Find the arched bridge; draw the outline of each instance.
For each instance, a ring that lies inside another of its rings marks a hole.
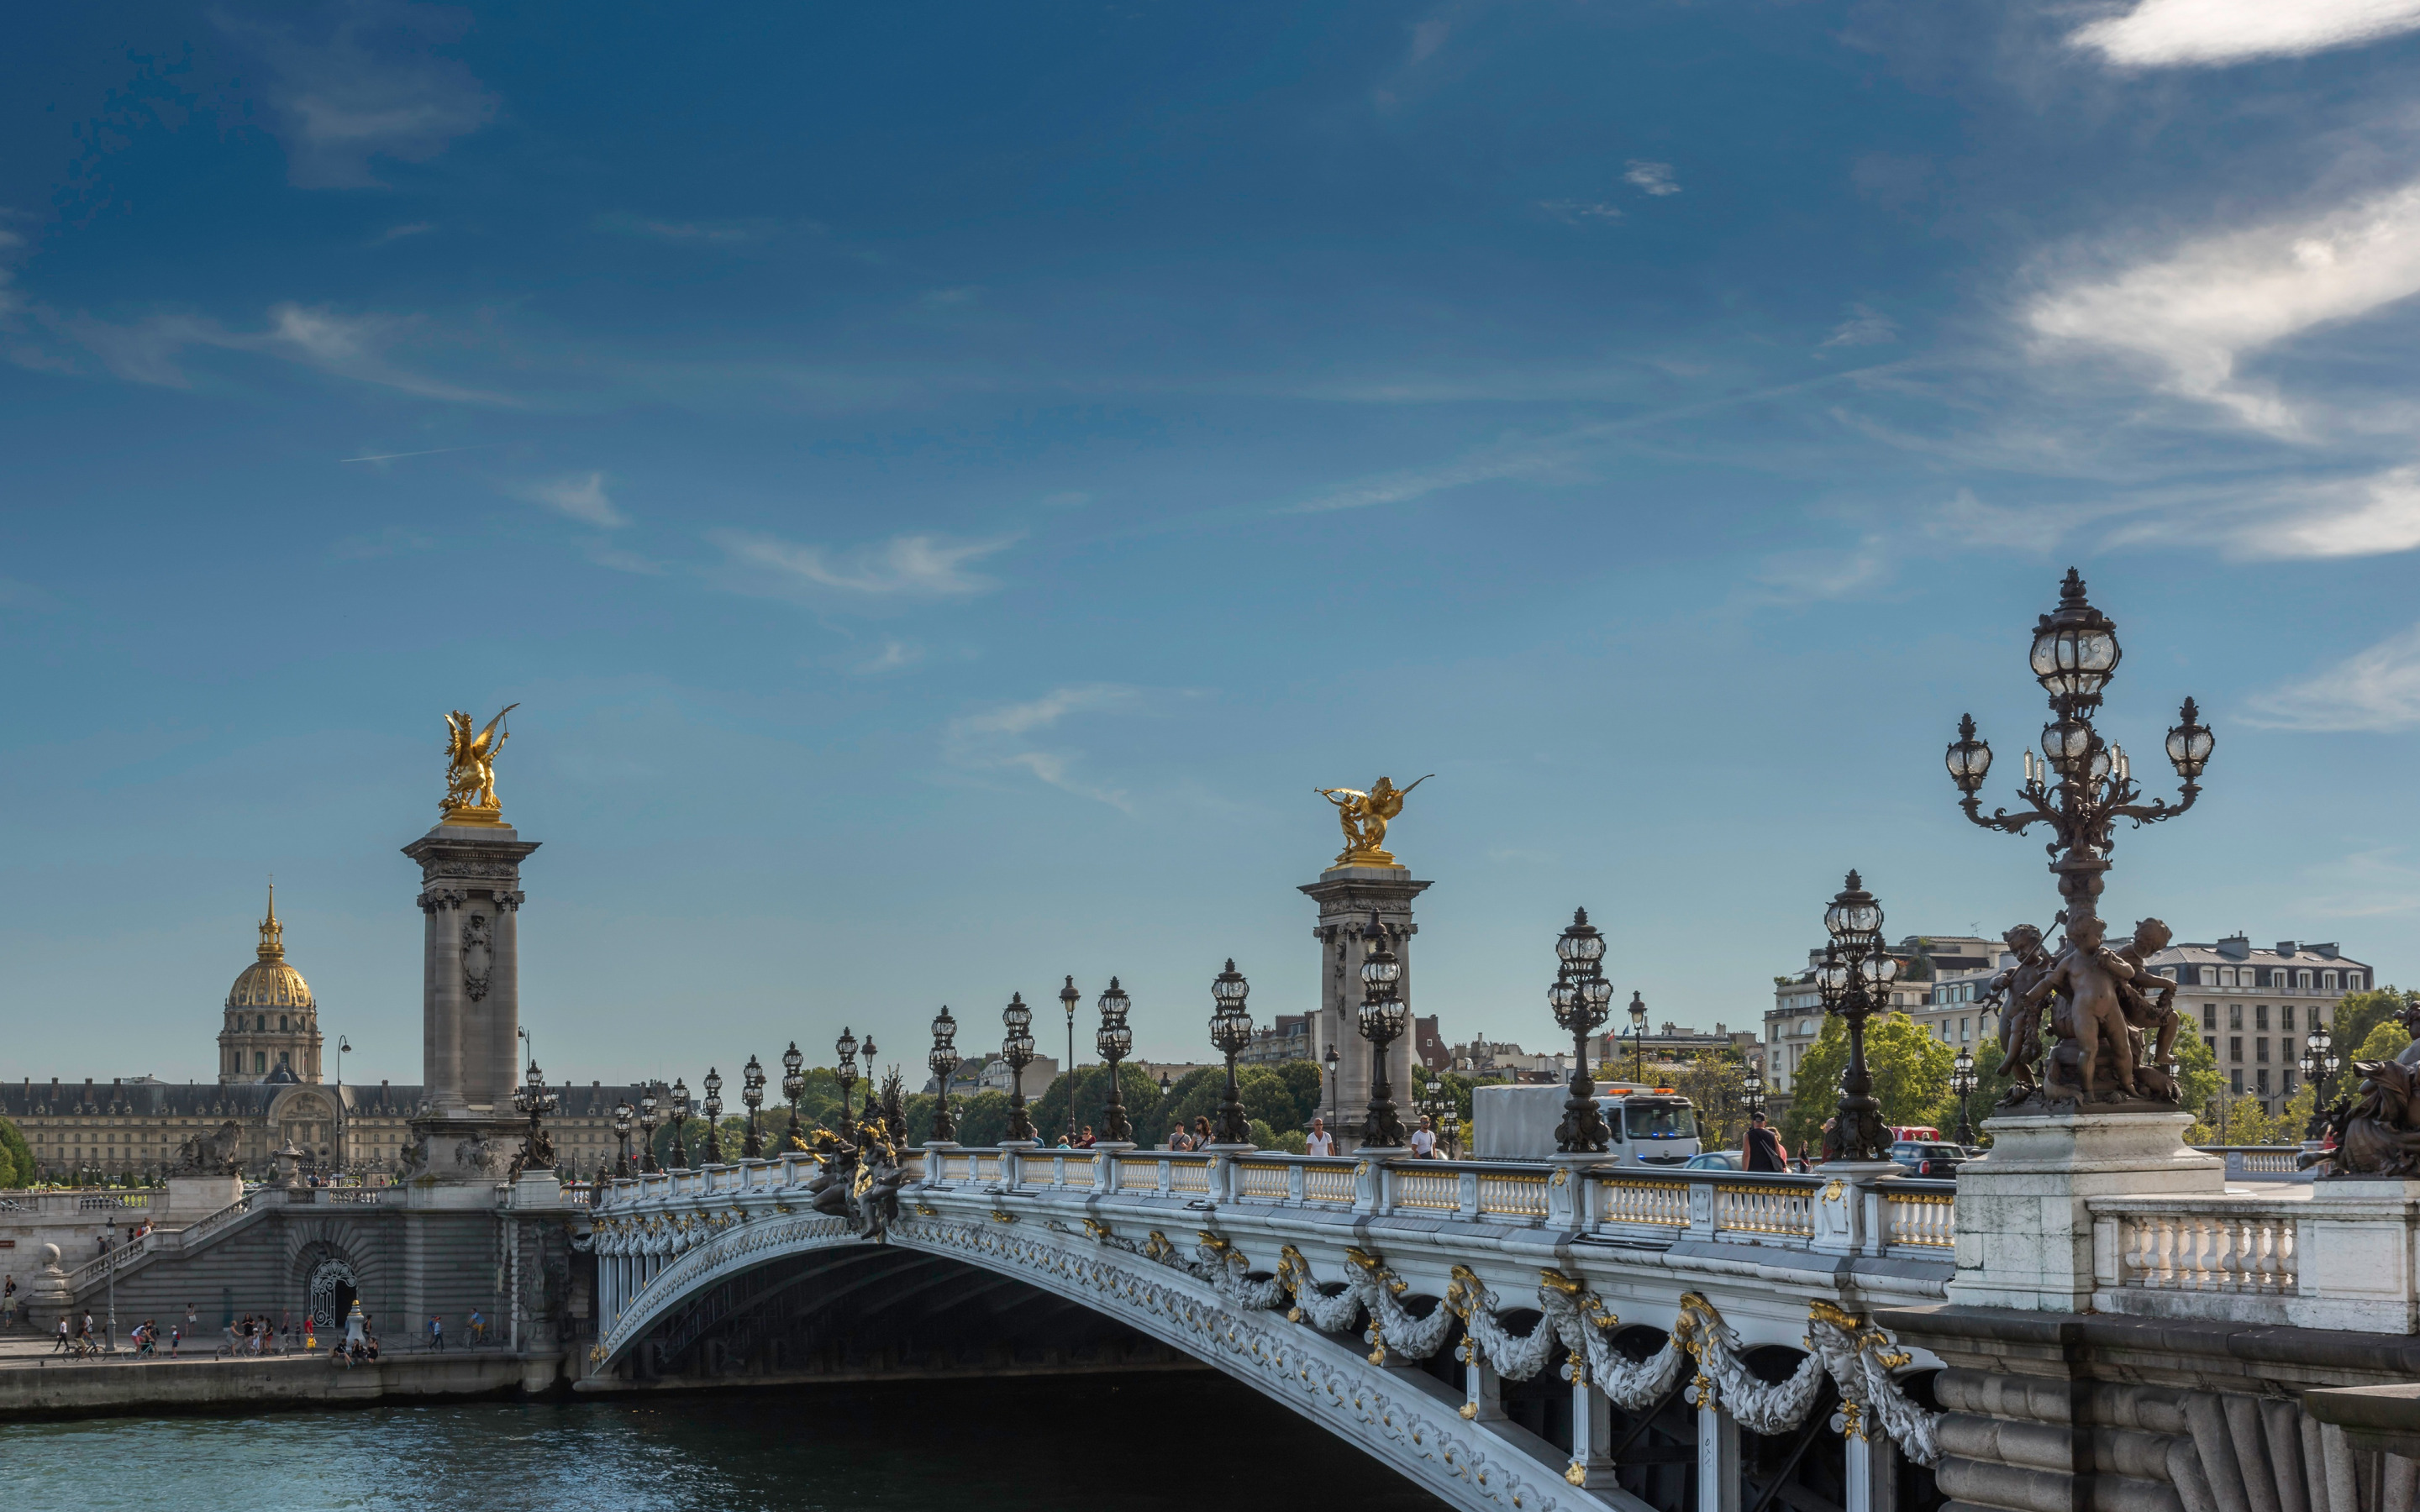
[[[1226,1372],[1351,1441],[1455,1505],[1544,1512],[1559,1507],[1921,1511],[1942,1500],[1926,1467],[1941,1457],[1924,1378],[1938,1360],[1897,1346],[1869,1320],[1875,1309],[1938,1304],[1950,1278],[1954,1188],[1947,1182],[1643,1170],[1559,1164],[1354,1161],[1278,1155],[934,1147],[919,1156],[896,1220],[874,1238],[807,1205],[815,1162],[805,1154],[621,1181],[599,1193],[584,1242],[597,1255],[599,1319],[591,1379],[690,1381],[746,1366],[750,1351],[834,1348],[938,1361],[988,1332],[1026,1340],[987,1365],[1012,1368],[1034,1339],[1109,1365],[1175,1352]]]

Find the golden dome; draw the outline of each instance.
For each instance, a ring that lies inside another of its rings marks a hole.
[[[270,893],[268,914],[261,925],[256,962],[238,976],[225,1004],[228,1009],[271,1009],[309,1010],[316,1007],[309,987],[298,970],[286,962],[282,940],[282,925],[274,915],[273,885]]]

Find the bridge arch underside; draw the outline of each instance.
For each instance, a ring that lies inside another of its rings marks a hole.
[[[1769,1440],[1739,1433],[1737,1498],[1699,1494],[1700,1426],[1683,1381],[1650,1410],[1627,1415],[1550,1365],[1525,1381],[1504,1381],[1487,1412],[1475,1412],[1457,1324],[1425,1359],[1373,1358],[1360,1324],[1328,1335],[1283,1312],[1239,1308],[1186,1271],[1074,1235],[942,1219],[909,1219],[879,1244],[858,1241],[830,1222],[785,1221],[800,1231],[773,1246],[761,1235],[723,1260],[713,1242],[667,1265],[606,1332],[607,1367],[631,1384],[697,1385],[747,1377],[842,1380],[912,1373],[985,1375],[1212,1366],[1279,1401],[1453,1505],[1530,1512],[1613,1505],[1630,1512],[1842,1512],[1843,1451],[1828,1398],[1799,1430]],[[1615,1474],[1581,1489],[1566,1482],[1577,1431],[1614,1447]],[[1798,1351],[1766,1346],[1753,1352],[1754,1373],[1778,1381],[1797,1365]],[[1665,1346],[1663,1329],[1630,1328],[1618,1339],[1625,1353],[1643,1359]],[[1425,1317],[1441,1299],[1413,1293],[1402,1301]],[[1590,1410],[1603,1414],[1590,1430],[1574,1417]],[[1921,1492],[1908,1505],[1938,1505]]]
[[[787,1254],[721,1274],[690,1290],[617,1354],[617,1374],[632,1382],[693,1385],[742,1381],[843,1381],[909,1377],[1001,1377],[1030,1374],[1202,1368],[1202,1363],[1082,1303],[954,1257],[891,1244],[846,1243]]]

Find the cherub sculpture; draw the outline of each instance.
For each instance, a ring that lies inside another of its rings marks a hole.
[[[2134,966],[2105,946],[2105,922],[2090,914],[2070,923],[2067,948],[2021,1000],[2028,1009],[2054,994],[2052,1026],[2058,1041],[2044,1065],[2044,1096],[2058,1102],[2093,1102],[2138,1095],[2129,1027],[2118,995],[2120,985],[2133,978]],[[2116,1089],[2104,1092],[2100,1084],[2105,1070]]]
[[[2362,1079],[2349,1108],[2333,1120],[2339,1145],[2329,1157],[2332,1174],[2342,1177],[2420,1179],[2420,1087],[2415,1087],[2415,1068],[2398,1061],[2358,1061],[2352,1069]]]
[[[2177,984],[2149,970],[2148,960],[2168,945],[2173,933],[2162,920],[2149,917],[2137,922],[2132,941],[2117,953],[2133,968],[2133,977],[2119,986],[2119,998],[2129,1029],[2130,1048],[2134,1063],[2138,1093],[2157,1101],[2178,1102],[2181,1091],[2168,1069],[2180,1020],[2173,1005]]]
[[[491,816],[501,810],[495,793],[493,760],[510,733],[499,727],[516,703],[508,705],[474,734],[471,717],[465,711],[454,710],[447,716],[448,746],[447,791],[442,807],[448,815],[469,812]]]
[[[1395,788],[1388,778],[1381,776],[1368,792],[1344,788],[1315,790],[1336,806],[1346,844],[1335,865],[1394,865],[1394,857],[1382,846],[1390,821],[1401,813],[1405,795],[1430,777],[1426,776],[1401,789]]]
[[[2017,961],[1991,980],[1984,995],[1984,1004],[2002,1003],[1998,1033],[2003,1055],[1998,1071],[2012,1083],[2002,1101],[2010,1106],[2038,1094],[2040,1089],[2035,1066],[2040,1051],[2040,1007],[2026,1000],[2028,992],[2047,975],[2053,964],[2043,946],[2042,931],[2027,923],[2020,923],[2004,932],[2003,938]]]

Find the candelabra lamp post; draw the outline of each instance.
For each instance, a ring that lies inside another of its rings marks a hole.
[[[1252,1026],[1246,1005],[1249,985],[1231,958],[1213,982],[1214,1011],[1208,1025],[1211,1041],[1225,1057],[1226,1079],[1214,1133],[1214,1144],[1240,1146],[1249,1144],[1249,1131],[1241,1103],[1236,1072],[1236,1056],[1251,1042]]]
[[[1063,1072],[1068,1082],[1066,1134],[1067,1142],[1072,1148],[1075,1141],[1077,1128],[1074,1091],[1075,1057],[1073,1032],[1074,1016],[1081,995],[1074,986],[1072,975],[1067,975],[1060,996],[1065,1015],[1067,1057]]]
[[[1640,992],[1635,990],[1633,998],[1627,1010],[1633,1029],[1635,1060],[1634,1071],[1634,1081],[1643,1085],[1645,1081],[1643,1070],[1643,1048],[1648,1024],[1649,1013]]]
[[[632,1175],[629,1157],[629,1137],[634,1111],[628,1101],[623,1100],[615,1105],[612,1119],[612,1126],[617,1137],[618,1150],[614,1175],[618,1178],[627,1178]]]
[[[793,1040],[782,1057],[784,1072],[782,1086],[784,1098],[788,1104],[789,1123],[784,1148],[804,1148],[798,1104],[807,1085],[803,1074],[804,1057]]]
[[[1612,985],[1603,977],[1602,961],[1606,942],[1581,907],[1555,945],[1560,969],[1547,995],[1558,1025],[1575,1041],[1575,1058],[1564,1116],[1557,1130],[1558,1150],[1564,1153],[1604,1153],[1610,1137],[1597,1103],[1587,1043],[1591,1034],[1607,1020]]]
[[[850,1107],[850,1097],[856,1076],[859,1041],[848,1027],[845,1026],[843,1033],[835,1042],[836,1064],[835,1072],[841,1094],[841,1122],[843,1138],[853,1138],[853,1124]]]
[[[2028,658],[2055,717],[2041,731],[2041,762],[2024,752],[2025,780],[2017,792],[2026,807],[2013,814],[2005,809],[1984,815],[1978,795],[1993,762],[1989,744],[1978,738],[1971,715],[1963,716],[1945,759],[1967,818],[1980,826],[2019,835],[2038,821],[2052,826],[2051,869],[2057,878],[2071,939],[2086,918],[2096,917],[2118,819],[2144,825],[2172,818],[2193,807],[2214,741],[2191,697],[2183,700],[2179,723],[2167,732],[2164,749],[2181,783],[2180,801],[2142,803],[2122,748],[2107,745],[2091,722],[2122,656],[2112,620],[2088,603],[2081,576],[2071,567],[2061,586],[2057,609],[2040,617]]]
[[[956,1133],[950,1106],[950,1088],[956,1068],[963,1062],[954,1046],[955,1022],[945,1004],[931,1025],[933,1043],[926,1061],[936,1078],[937,1095],[932,1136],[935,1143],[949,1144],[955,1142]]]
[[[1958,1139],[1962,1149],[1972,1145],[1973,1137],[1969,1110],[1969,1100],[1979,1084],[1974,1058],[1969,1049],[1962,1045],[1954,1058],[1949,1087],[1958,1101],[1959,1114]]]
[[[1392,1150],[1404,1148],[1406,1135],[1393,1103],[1388,1066],[1388,1046],[1404,1032],[1408,1011],[1400,998],[1401,962],[1389,947],[1385,928],[1373,911],[1365,938],[1373,942],[1360,969],[1365,996],[1357,1016],[1357,1031],[1372,1046],[1372,1074],[1370,1094],[1361,1136],[1363,1147]]]
[[[1341,1057],[1338,1045],[1332,1042],[1326,1047],[1324,1065],[1327,1085],[1327,1118],[1332,1125],[1341,1126],[1341,1112],[1339,1108]]]
[[[759,1118],[767,1078],[766,1073],[757,1057],[752,1055],[743,1070],[742,1100],[748,1110],[742,1158],[751,1160],[761,1159],[765,1152]]]
[[[1130,1054],[1133,1037],[1126,1019],[1132,1003],[1114,976],[1109,988],[1097,1000],[1100,1021],[1095,1039],[1096,1051],[1104,1060],[1109,1074],[1103,1129],[1108,1143],[1122,1146],[1131,1143],[1132,1128],[1125,1107],[1120,1078],[1120,1065]]]
[[[661,1122],[659,1099],[654,1086],[645,1087],[640,1101],[638,1124],[642,1132],[640,1170],[642,1174],[659,1173],[662,1168],[656,1159],[652,1137]]]
[[[1741,1089],[1741,1102],[1744,1112],[1750,1119],[1765,1111],[1767,1103],[1766,1085],[1761,1071],[1753,1063],[1746,1067],[1743,1076]]]
[[[2341,1063],[2326,1024],[2319,1024],[2311,1029],[2300,1058],[2300,1066],[2305,1081],[2313,1088],[2313,1111],[2306,1124],[2304,1137],[2308,1142],[2321,1139],[2326,1121],[2328,1083],[2340,1070]]]
[[[724,1106],[720,1094],[723,1084],[717,1069],[711,1067],[702,1085],[706,1093],[700,1109],[706,1126],[702,1153],[703,1164],[710,1165],[722,1164],[724,1159],[721,1142],[720,1119]]]
[[[1012,1093],[1010,1101],[1009,1142],[1030,1145],[1038,1143],[1022,1091],[1022,1073],[1033,1058],[1034,1041],[1031,1033],[1032,1012],[1016,992],[1001,1016],[1006,1032],[1001,1052],[1012,1072]]]
[[[672,1155],[674,1168],[689,1169],[689,1155],[686,1144],[686,1123],[693,1114],[693,1103],[683,1079],[677,1077],[671,1090],[671,1105],[673,1134]]]
[[[513,1100],[517,1109],[527,1116],[529,1123],[524,1141],[520,1167],[523,1171],[553,1168],[556,1155],[542,1128],[541,1119],[555,1112],[560,1100],[547,1088],[542,1072],[533,1058],[527,1067],[522,1087],[516,1090]]]
[[[1840,1015],[1847,1025],[1850,1055],[1834,1119],[1823,1137],[1825,1162],[1877,1163],[1887,1160],[1889,1135],[1873,1095],[1865,1048],[1865,1027],[1869,1016],[1887,1002],[1887,992],[1898,972],[1898,964],[1884,946],[1881,930],[1885,914],[1873,895],[1864,889],[1854,870],[1825,913],[1825,925],[1832,938],[1817,974],[1818,988],[1826,1011]]]

